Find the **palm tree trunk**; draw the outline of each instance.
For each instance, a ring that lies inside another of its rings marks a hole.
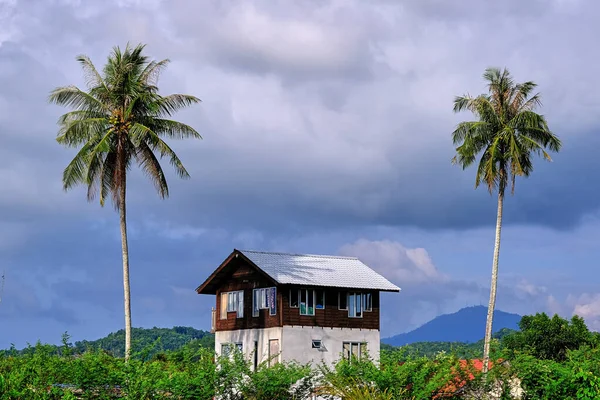
[[[123,278],[124,292],[125,333],[125,359],[128,360],[131,352],[131,315],[130,292],[129,269],[128,241],[127,236],[126,207],[126,169],[123,162],[121,162],[119,167],[121,170],[120,172],[121,182],[119,190],[119,203],[120,225],[122,245]]]
[[[498,196],[498,201],[497,216],[496,229],[494,250],[491,282],[490,287],[490,295],[487,313],[487,317],[485,334],[484,345],[483,363],[482,372],[487,374],[489,361],[490,345],[492,337],[492,326],[495,307],[497,284],[499,255],[501,238],[502,216],[503,208],[504,190],[500,189]]]

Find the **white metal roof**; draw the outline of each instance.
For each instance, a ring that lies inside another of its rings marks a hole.
[[[358,258],[349,257],[318,255],[309,255],[263,252],[258,251],[238,250],[263,271],[280,284],[290,284],[347,288],[380,290],[385,291],[398,291],[401,289],[360,261]]]

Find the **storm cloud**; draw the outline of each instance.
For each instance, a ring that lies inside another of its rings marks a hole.
[[[543,112],[565,145],[552,164],[538,160],[532,177],[518,180],[516,196],[507,198],[499,302],[512,311],[559,310],[566,315],[576,311],[596,320],[595,264],[600,194],[596,180],[600,99],[595,92],[600,76],[594,72],[600,57],[594,50],[600,6],[592,1],[506,1],[501,4],[471,0],[451,3],[439,0],[406,2],[337,0],[296,2],[282,1],[213,2],[108,0],[103,2],[16,0],[0,3],[0,268],[8,271],[0,317],[0,347],[38,339],[54,341],[67,329],[78,339],[99,337],[122,326],[120,247],[116,213],[110,208],[86,203],[83,188],[63,193],[60,174],[75,152],[56,145],[57,117],[67,110],[47,104],[47,94],[56,86],[85,83],[74,56],[84,53],[100,67],[113,46],[144,42],[151,58],[173,60],[160,81],[161,92],[193,93],[204,102],[175,116],[203,134],[203,141],[172,143],[193,178],[181,182],[170,172],[171,199],[161,201],[140,172],[130,174],[129,196],[134,326],[190,325],[207,329],[212,298],[193,295],[193,290],[234,247],[314,253],[356,253],[392,278],[404,291],[386,297],[392,306],[384,311],[382,331],[392,335],[415,326],[432,316],[486,300],[496,204],[485,189],[474,190],[474,170],[462,171],[449,163],[454,151],[449,136],[457,122],[473,116],[452,114],[453,97],[467,92],[477,94],[486,90],[480,74],[489,66],[508,67],[519,81],[536,80],[543,95]],[[546,282],[550,270],[570,278]],[[401,318],[390,313],[403,308]]]

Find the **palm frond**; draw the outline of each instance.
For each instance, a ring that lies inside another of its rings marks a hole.
[[[148,127],[141,124],[135,124],[131,129],[132,138],[137,147],[141,147],[141,144],[145,142],[149,146],[152,151],[158,151],[161,157],[169,157],[170,163],[175,169],[179,177],[184,179],[189,178],[189,174],[176,154],[158,135],[158,134]]]
[[[93,201],[97,193],[98,187],[100,180],[104,158],[102,153],[94,153],[92,149],[89,156],[86,174],[87,194],[87,198],[89,202]],[[100,204],[103,206],[105,204],[101,198]]]
[[[114,207],[118,208],[118,200],[117,191],[119,184],[116,171],[117,167],[117,151],[112,151],[106,154],[102,162],[99,175],[100,197],[100,203],[103,207],[108,197],[112,197]]]
[[[456,96],[454,100],[454,112],[456,113],[467,110],[472,111],[473,109],[470,105],[472,104],[473,98],[468,94],[461,96]]]
[[[150,62],[145,68],[140,75],[140,82],[147,85],[153,86],[157,84],[158,78],[163,70],[167,67],[170,62],[170,59],[165,59],[158,62],[154,61]]]
[[[68,147],[74,147],[86,143],[94,138],[94,137],[103,135],[106,131],[108,124],[106,118],[103,117],[99,118],[91,118],[79,120],[73,120],[62,125],[56,138],[57,142]]]
[[[76,57],[76,59],[81,65],[84,72],[84,77],[87,85],[89,89],[96,87],[106,87],[104,80],[100,74],[95,67],[93,63],[89,57],[83,54]]]
[[[479,116],[481,121],[484,121],[495,126],[501,125],[501,121],[499,116],[494,105],[491,100],[490,97],[481,95],[473,100],[473,108],[477,111],[473,112],[475,115]]]
[[[156,102],[157,110],[157,116],[171,116],[173,113],[182,109],[201,102],[201,100],[195,96],[180,94],[174,94],[163,97]]]
[[[542,96],[538,93],[537,93],[522,103],[515,111],[517,113],[527,111],[532,111],[536,109],[537,108],[542,106],[541,97]]]
[[[52,91],[49,96],[49,102],[59,105],[77,109],[78,110],[86,110],[101,113],[104,111],[104,104],[89,94],[81,90],[75,86],[58,87]]]
[[[63,189],[66,191],[79,184],[86,183],[86,178],[89,159],[94,143],[90,142],[83,145],[73,159],[63,171]]]
[[[105,118],[108,116],[103,113],[101,113],[91,110],[87,110],[77,110],[65,113],[59,117],[58,122],[59,126],[67,125],[73,122],[78,121],[89,119]]]
[[[484,173],[482,179],[487,185],[490,192],[497,187],[502,188],[506,186],[501,175],[506,175],[502,168],[505,164],[501,150],[502,144],[502,136],[496,135],[486,150],[488,152],[489,156],[485,165]]]
[[[136,154],[136,158],[140,166],[145,173],[147,177],[151,180],[155,187],[161,198],[165,198],[169,196],[169,191],[167,181],[159,161],[158,160],[150,148],[146,143],[142,143],[138,148]]]
[[[548,161],[552,161],[551,156],[546,151],[543,145],[541,145],[538,141],[534,140],[531,136],[519,135],[519,140],[522,144],[522,145],[528,152],[532,152],[537,154],[541,156]]]
[[[195,129],[188,125],[177,121],[170,120],[158,118],[153,118],[150,122],[153,131],[159,136],[163,136],[163,135],[172,139],[185,139],[187,138],[202,139],[202,137]]]

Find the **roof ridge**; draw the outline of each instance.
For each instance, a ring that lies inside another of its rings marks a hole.
[[[236,249],[244,254],[244,252],[253,253],[267,254],[276,255],[283,255],[292,256],[322,258],[334,258],[341,259],[358,260],[358,257],[344,256],[329,255],[309,254],[292,253],[280,252],[274,252],[254,250],[250,250]]]

